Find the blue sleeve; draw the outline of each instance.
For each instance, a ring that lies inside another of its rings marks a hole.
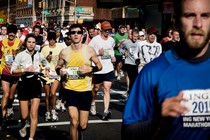
[[[143,69],[138,75],[136,79],[129,95],[129,97],[126,104],[123,117],[123,124],[125,125],[137,122],[140,122],[148,120],[150,117],[151,119],[153,104],[153,89],[152,85],[151,76],[147,71],[147,74],[145,69]]]
[[[144,66],[144,67],[138,75],[131,90],[129,97],[125,106],[125,108],[123,116],[123,125],[126,125],[138,122],[148,121],[154,119],[154,115],[158,115],[156,114],[159,108],[160,107],[155,104],[158,100],[159,99],[156,99],[157,92],[156,90],[158,85],[158,81],[165,70],[169,67],[169,63],[168,62],[162,54],[159,58],[155,59],[151,62]]]

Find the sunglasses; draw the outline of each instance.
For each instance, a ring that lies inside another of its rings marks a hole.
[[[84,32],[80,31],[70,31],[70,34],[82,34]]]

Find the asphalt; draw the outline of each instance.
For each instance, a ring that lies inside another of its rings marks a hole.
[[[125,97],[122,95],[125,93],[126,89],[125,79],[120,80],[122,81],[118,81],[114,80],[111,90],[111,94],[110,109],[112,114],[112,118],[107,121],[103,121],[100,119],[103,112],[103,91],[101,87],[101,90],[98,92],[97,97],[96,103],[97,111],[97,116],[91,116],[89,117],[88,128],[83,132],[84,140],[120,140],[121,138],[121,129],[122,117],[125,104]],[[34,140],[68,140],[69,138],[69,128],[70,120],[69,122],[68,112],[58,112],[59,120],[58,122],[45,122],[44,117],[45,112],[44,95],[43,97],[40,104],[39,111],[38,126]],[[18,128],[14,127],[10,129],[4,130],[0,130],[0,140],[24,140],[28,139],[28,134],[25,139],[20,137],[18,132]],[[15,103],[13,104],[15,113],[14,120],[10,122],[10,126],[17,126],[18,122],[20,118],[19,105],[19,103]],[[29,126],[27,129],[29,134]]]

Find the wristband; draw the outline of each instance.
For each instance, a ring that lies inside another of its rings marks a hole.
[[[139,58],[135,60],[136,65],[139,65],[140,63],[140,59]]]
[[[91,66],[92,68],[91,73],[93,73],[99,71],[98,67],[96,66]]]

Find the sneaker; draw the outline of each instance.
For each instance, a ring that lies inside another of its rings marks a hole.
[[[25,122],[25,124],[19,131],[19,133],[22,138],[26,136],[27,134],[27,128],[26,130],[27,126],[27,122]]]
[[[19,100],[18,99],[14,99],[14,103],[19,103]]]
[[[102,120],[106,120],[111,119],[111,112],[109,111],[106,112],[105,111],[102,117]]]
[[[6,117],[7,119],[11,119],[14,115],[13,107],[9,108],[7,108]]]
[[[56,105],[55,109],[58,111],[59,110],[61,110],[61,100],[56,100]]]
[[[35,140],[33,138],[29,138],[28,140]]]
[[[58,113],[53,109],[51,112],[52,121],[58,121]]]
[[[47,121],[51,120],[51,115],[49,111],[48,110],[45,114],[45,121]]]
[[[4,118],[2,118],[1,126],[1,130],[5,130],[6,128],[6,119]]]
[[[96,108],[95,104],[93,105],[92,106],[91,104],[90,115],[95,116],[96,114]]]
[[[83,140],[83,135],[81,131],[78,131],[79,135],[79,139],[78,137],[79,140]]]
[[[65,107],[64,103],[61,102],[61,111],[64,112],[66,111],[66,107]]]

